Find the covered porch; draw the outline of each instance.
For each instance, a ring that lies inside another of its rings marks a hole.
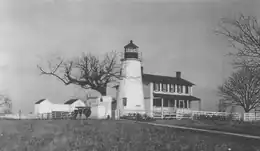
[[[191,102],[194,101],[198,101],[199,111],[201,108],[201,100],[198,98],[193,96],[187,95],[178,95],[160,94],[154,94],[153,101],[153,114],[163,116],[169,114],[176,113],[176,110],[179,109],[190,109],[191,107]]]

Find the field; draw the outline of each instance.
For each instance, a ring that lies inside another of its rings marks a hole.
[[[260,150],[259,140],[252,140],[243,138],[205,133],[162,127],[122,120],[118,121],[108,120],[56,120],[52,121],[44,120],[0,120],[0,130],[1,134],[0,139],[0,150],[11,151],[13,150],[18,151],[75,151],[133,151],[190,151],[226,151],[228,147],[235,151],[253,151]]]
[[[174,119],[172,120],[160,120],[154,121],[155,123],[172,125],[183,126],[189,127],[196,128],[211,130],[216,130],[220,131],[238,133],[243,134],[247,134],[251,135],[260,136],[260,123],[258,122],[253,123],[245,122],[228,121],[204,120],[194,120],[186,119],[178,120]]]

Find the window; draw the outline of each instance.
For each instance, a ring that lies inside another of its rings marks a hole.
[[[170,84],[170,92],[174,93],[175,91],[175,85],[174,84]]]
[[[186,90],[185,91],[187,95],[189,92],[189,86],[187,86],[185,88]]]
[[[127,106],[127,98],[123,98],[123,106]]]
[[[170,99],[168,103],[170,104],[168,104],[170,108],[171,107],[174,107],[174,100]]]
[[[153,106],[160,107],[161,107],[161,100],[159,99],[154,99],[153,102]]]
[[[180,86],[180,93],[183,93],[183,86]]]
[[[159,83],[154,83],[154,91],[159,91],[160,87]]]
[[[162,90],[163,92],[167,92],[167,84],[162,84]]]
[[[182,87],[181,85],[177,85],[177,93],[182,93],[182,89],[181,91]]]
[[[184,106],[184,101],[182,100],[178,103],[180,103],[179,106],[181,108],[185,107]]]
[[[188,104],[187,106],[188,101],[186,100],[184,100],[184,108],[188,108]]]
[[[179,104],[180,100],[178,100],[176,102],[177,104],[176,105],[178,109],[179,107],[180,102]]]
[[[163,99],[163,107],[168,107],[168,99]]]

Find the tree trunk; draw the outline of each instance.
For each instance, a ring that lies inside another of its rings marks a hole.
[[[250,111],[248,108],[244,108],[245,113],[249,113]]]
[[[106,96],[107,94],[107,92],[106,87],[103,87],[95,89],[102,95],[100,96]]]

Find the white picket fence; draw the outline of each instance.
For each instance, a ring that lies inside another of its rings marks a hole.
[[[233,119],[236,120],[242,120],[247,122],[250,121],[260,121],[260,112],[256,113],[243,113],[245,114],[237,113],[218,112],[202,111],[198,111],[187,109],[177,109],[176,112],[166,112],[164,111],[163,113],[159,112],[153,112],[153,114],[154,118],[165,119],[170,119],[168,118],[174,119],[172,118],[180,120],[187,118],[193,119],[196,115],[206,115],[212,117],[213,115],[218,116],[228,116],[232,114]],[[7,115],[2,115],[1,114],[0,119],[48,119],[46,115],[36,115],[30,114],[26,115],[12,114],[5,114]],[[130,113],[135,113],[138,111],[127,111]],[[143,112],[145,113],[149,115],[151,115],[147,112]],[[53,117],[53,116],[54,115],[50,116]]]
[[[177,109],[176,114],[176,119],[188,118],[192,118],[197,115],[206,115],[210,117],[214,116],[212,115],[219,116],[223,116],[228,117],[226,116],[232,115],[233,119],[236,120],[240,120],[241,118],[241,114],[239,113],[235,113],[219,112],[203,111],[196,111],[188,109]]]
[[[177,109],[176,110],[175,112],[171,112],[162,110],[163,111],[157,111],[157,110],[152,112],[152,114],[151,113],[146,111],[142,111],[142,113],[146,113],[147,115],[153,115],[154,118],[159,119],[177,119],[179,120],[187,118],[194,119],[195,116],[201,115],[205,115],[209,117],[212,117],[213,115],[218,116],[227,117],[231,115],[232,115],[233,120],[241,120],[241,116],[242,117],[240,113],[234,113],[220,112],[202,111],[197,111],[189,109],[179,109],[181,108]],[[126,115],[129,113],[141,113],[140,111],[128,110],[123,111],[127,114],[124,115]]]
[[[244,113],[244,121],[260,121],[260,113]]]

